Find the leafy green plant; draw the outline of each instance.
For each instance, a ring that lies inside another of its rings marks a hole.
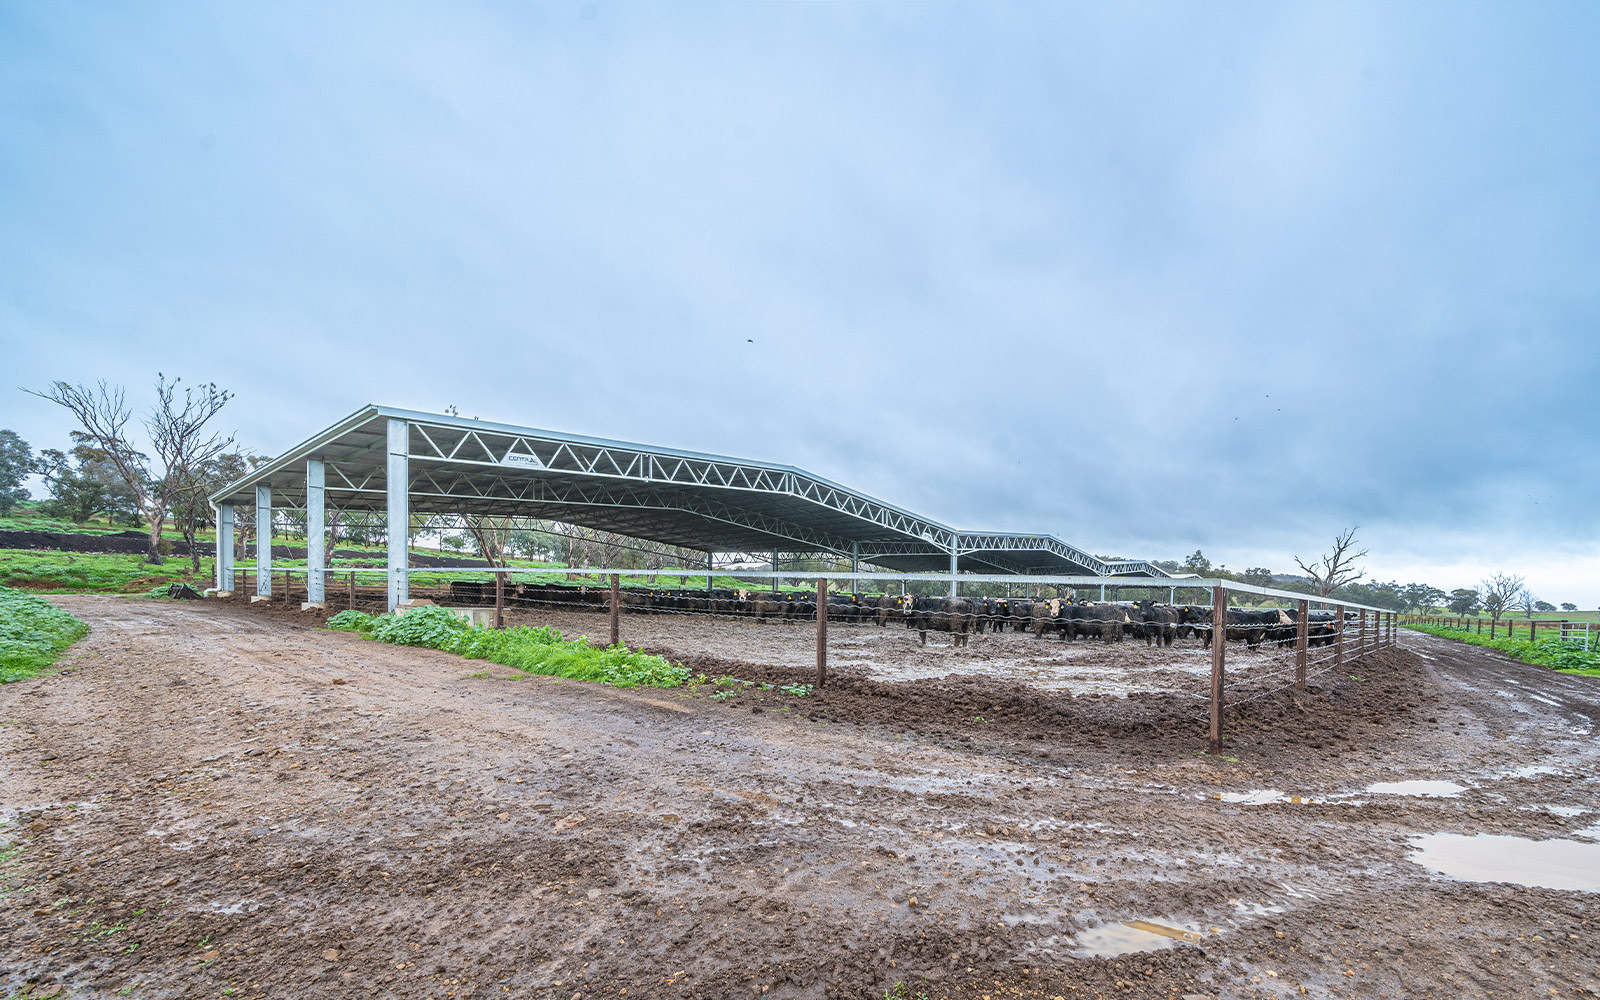
[[[345,631],[370,632],[376,619],[371,615],[351,609],[339,612],[328,619],[327,624],[328,629]]]
[[[687,668],[661,657],[617,646],[602,649],[590,645],[583,637],[567,640],[557,628],[522,626],[501,631],[470,624],[445,608],[424,607],[399,615],[371,618],[369,632],[373,640],[429,648],[487,661],[528,673],[603,683],[621,687],[636,686],[672,687],[684,684],[691,674]]]
[[[1553,636],[1542,638],[1535,642],[1525,638],[1499,636],[1492,638],[1480,633],[1440,626],[1408,624],[1404,627],[1434,635],[1504,652],[1520,661],[1564,672],[1600,677],[1600,650],[1584,651],[1580,645],[1570,642],[1564,642]]]
[[[779,690],[783,693],[798,697],[806,697],[813,693],[815,686],[808,684],[793,683],[782,686]]]
[[[0,683],[18,680],[35,675],[49,668],[61,653],[89,632],[88,626],[71,615],[40,598],[6,587],[0,587]]]
[[[731,689],[723,689],[715,692],[710,696],[712,700],[722,702],[730,700],[736,697],[738,692]]]

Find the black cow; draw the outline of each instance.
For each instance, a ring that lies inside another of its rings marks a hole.
[[[926,635],[929,630],[950,632],[953,636],[953,646],[966,647],[969,636],[975,629],[976,614],[973,601],[966,598],[940,597],[919,597],[914,599],[907,620],[908,627],[918,629],[921,644],[926,645]]]
[[[1147,645],[1171,646],[1176,638],[1179,620],[1178,609],[1168,605],[1160,605],[1147,600],[1135,602],[1140,621],[1136,632],[1146,640]]]

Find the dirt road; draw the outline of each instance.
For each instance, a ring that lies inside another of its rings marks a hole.
[[[1593,996],[1600,948],[1596,893],[1453,880],[1410,860],[1422,834],[1494,834],[1569,841],[1580,853],[1600,837],[1594,721],[1600,718],[1600,683],[1510,663],[1493,654],[1420,635],[1299,700],[1287,694],[1253,701],[1230,720],[1229,760],[1204,757],[1200,714],[1181,696],[1077,697],[959,676],[889,685],[851,677],[805,698],[745,686],[633,692],[532,677],[434,652],[391,647],[217,604],[65,596],[56,600],[93,626],[58,676],[0,687],[0,993],[65,985],[64,996],[503,997],[880,997],[903,982],[907,997]],[[706,660],[707,671],[776,682],[805,676],[803,669]],[[1404,794],[1409,780],[1447,783]]]

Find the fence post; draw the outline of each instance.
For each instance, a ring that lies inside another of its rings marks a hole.
[[[1222,704],[1224,683],[1226,606],[1227,598],[1225,590],[1219,586],[1213,588],[1212,666],[1210,692],[1209,753],[1220,756],[1222,750]]]
[[[1307,680],[1309,600],[1299,600],[1298,605],[1298,614],[1295,661],[1295,688],[1299,691],[1305,691]]]
[[[497,630],[505,628],[504,609],[504,593],[505,577],[504,573],[496,571],[495,576],[495,626]]]
[[[610,574],[610,598],[609,602],[610,614],[610,645],[614,647],[620,644],[620,579],[618,574]]]
[[[348,574],[348,606],[352,611],[355,607],[355,574],[353,571]]]
[[[1336,604],[1335,609],[1336,620],[1335,643],[1335,669],[1339,672],[1343,672],[1344,660],[1344,636],[1346,623],[1344,606]]]
[[[1356,653],[1354,659],[1358,659],[1366,652],[1367,632],[1367,611],[1363,609],[1358,612],[1358,637]]]
[[[285,580],[284,585],[284,599],[286,605],[290,604],[291,599],[290,588],[290,574],[288,570],[284,570],[284,576]]]
[[[820,689],[825,685],[826,677],[827,621],[827,580],[818,577],[817,584],[816,656],[817,676],[816,686]]]

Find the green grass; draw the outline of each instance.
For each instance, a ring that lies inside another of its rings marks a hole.
[[[363,633],[378,641],[436,649],[474,659],[484,660],[531,674],[602,683],[620,687],[642,686],[671,687],[683,684],[689,677],[689,669],[660,657],[619,646],[594,648],[582,637],[568,641],[557,628],[523,626],[502,631],[471,625],[445,608],[423,607],[401,615],[370,616],[356,611],[344,611],[329,619],[329,628]]]
[[[1536,642],[1520,637],[1509,638],[1501,635],[1491,639],[1488,635],[1458,629],[1427,625],[1405,625],[1406,628],[1503,652],[1521,661],[1563,672],[1591,676],[1600,676],[1600,650],[1583,651],[1581,645],[1559,641],[1556,637],[1541,638]]]
[[[159,566],[147,564],[141,554],[69,553],[44,550],[0,549],[0,586],[50,593],[84,592],[97,593],[144,593],[156,586],[178,581],[188,582],[200,589],[210,586],[213,578],[213,559],[202,557],[200,573],[194,574],[188,557],[169,557]]]
[[[38,597],[7,587],[0,587],[0,683],[14,681],[37,675],[49,669],[61,653],[88,633],[88,626],[71,615]]]

